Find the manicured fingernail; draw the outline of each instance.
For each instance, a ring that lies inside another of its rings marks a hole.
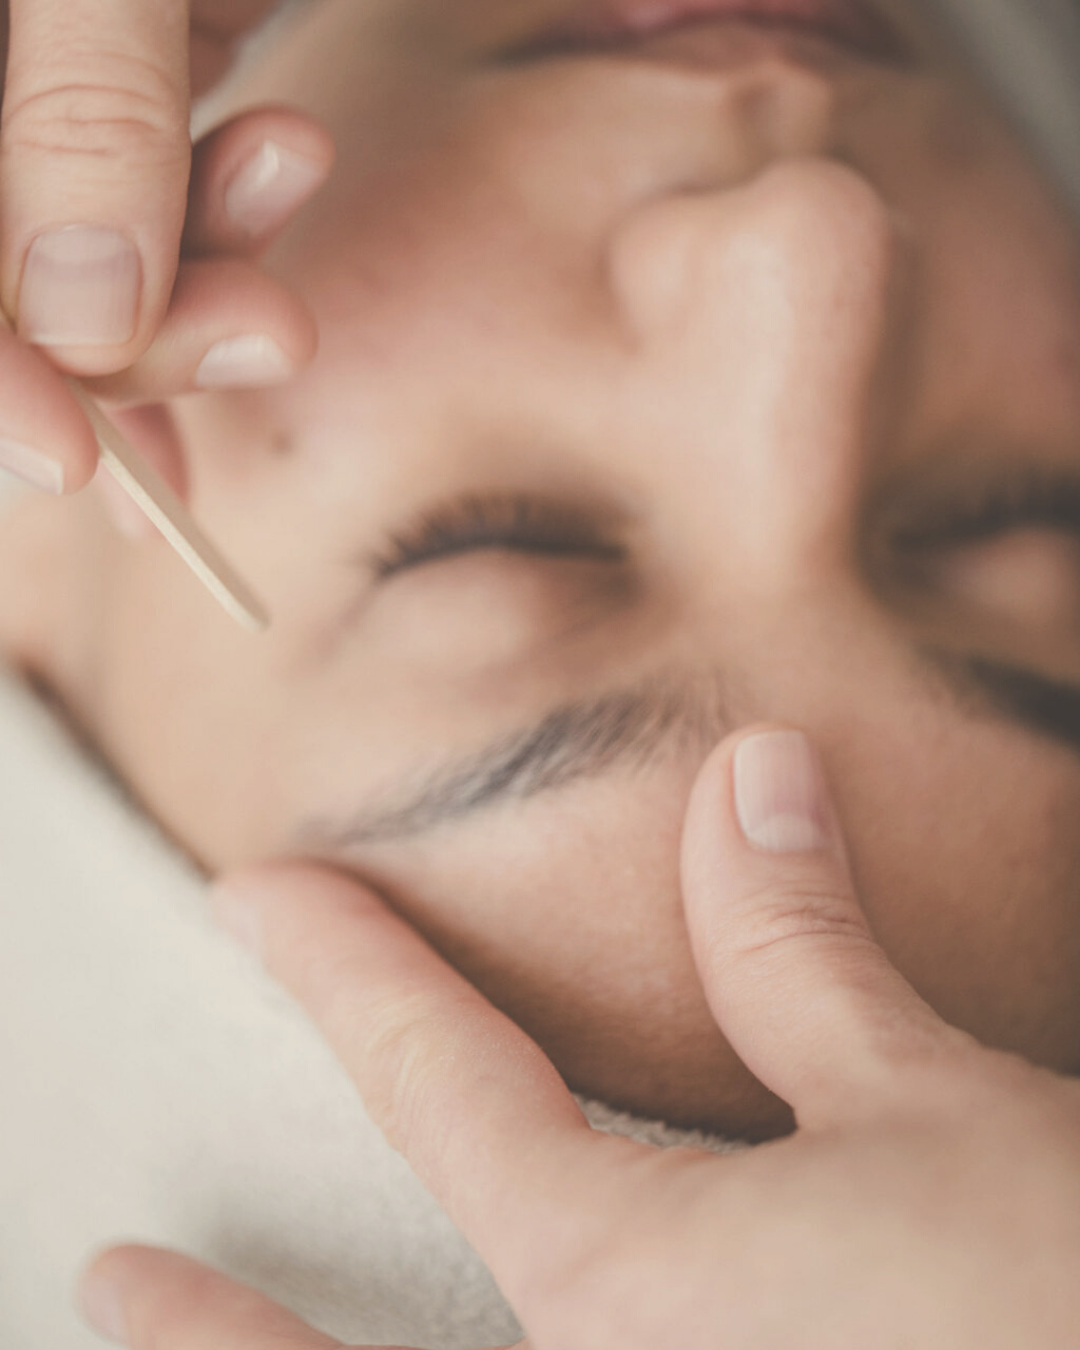
[[[828,848],[832,840],[827,790],[815,754],[807,738],[798,731],[774,731],[751,736],[738,745],[734,758],[734,785],[737,816],[747,842],[760,851],[778,854],[813,852]]]
[[[111,1284],[100,1278],[92,1278],[85,1281],[79,1293],[79,1303],[83,1316],[93,1329],[105,1338],[120,1344],[127,1344],[128,1332],[122,1303],[118,1293]]]
[[[200,389],[266,387],[281,383],[294,374],[296,368],[274,340],[264,335],[246,335],[219,341],[206,353],[195,374],[195,384]]]
[[[46,232],[33,241],[26,260],[19,300],[18,333],[29,343],[46,346],[107,346],[127,344],[135,333],[143,272],[138,251],[130,240],[115,230],[76,225]]]
[[[262,236],[281,226],[322,183],[327,175],[327,166],[307,158],[268,139],[260,148],[237,172],[225,190],[224,202],[227,215],[236,228],[254,237]]]
[[[17,476],[38,489],[58,495],[64,490],[64,476],[62,466],[34,448],[15,441],[0,439],[0,467]]]
[[[247,897],[226,884],[219,883],[210,888],[209,899],[211,911],[217,923],[239,943],[261,959],[263,938],[261,916],[255,904]]]

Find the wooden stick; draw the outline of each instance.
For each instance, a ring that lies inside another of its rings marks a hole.
[[[270,617],[266,608],[250,587],[201,529],[184,503],[152,465],[136,452],[78,381],[68,376],[68,387],[90,422],[97,440],[102,464],[158,529],[180,557],[232,617],[252,632],[262,632],[269,626]]]
[[[249,631],[260,633],[270,625],[270,613],[254,592],[201,529],[186,506],[166,481],[127,441],[75,377],[65,377],[68,387],[90,422],[98,443],[101,461],[114,479],[158,529],[180,557],[232,617]],[[6,314],[0,308],[0,326],[15,331]]]

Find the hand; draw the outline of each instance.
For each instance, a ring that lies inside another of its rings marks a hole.
[[[527,1330],[532,1350],[860,1350],[918,1345],[921,1350],[1057,1350],[1076,1343],[1080,1298],[1080,1086],[978,1045],[939,1020],[893,969],[872,938],[853,893],[839,832],[815,758],[799,733],[757,730],[732,738],[706,764],[689,807],[684,850],[685,905],[699,970],[717,1020],[754,1073],[795,1108],[799,1129],[790,1137],[732,1157],[656,1149],[593,1133],[544,1054],[379,902],[339,876],[297,868],[239,878],[219,899],[223,921],[256,944],[266,963],[306,1007],[352,1074],[372,1113],[486,1260]],[[98,1258],[82,1288],[86,1308],[104,1332],[140,1350],[318,1350],[333,1344],[264,1299],[174,1254],[123,1247]]]
[[[214,335],[265,339],[233,350],[233,383],[266,383],[303,364],[315,348],[313,325],[305,310],[252,266],[257,253],[327,176],[334,153],[329,138],[309,117],[279,108],[250,115],[213,134],[196,155],[192,174],[189,79],[202,85],[224,61],[230,43],[271,7],[270,0],[201,0],[192,7],[184,0],[115,0],[104,8],[87,0],[14,0],[0,7],[0,23],[11,26],[0,140],[0,300],[19,334],[0,333],[0,462],[42,487],[65,492],[83,487],[96,468],[96,444],[57,370],[79,375],[101,396],[143,403],[190,386]],[[216,384],[226,382],[224,354],[212,370]],[[261,375],[249,366],[253,351],[265,359]],[[247,354],[246,372],[236,358]]]

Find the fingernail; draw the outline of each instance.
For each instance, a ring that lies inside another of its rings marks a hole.
[[[62,466],[34,448],[15,441],[0,439],[0,467],[15,475],[36,488],[57,495],[63,493],[64,475]]]
[[[260,912],[251,900],[223,882],[210,887],[209,898],[211,912],[219,926],[232,936],[237,942],[261,959],[263,938]]]
[[[195,374],[195,383],[198,388],[205,389],[246,387],[251,388],[266,387],[281,383],[294,374],[296,368],[274,340],[264,335],[247,335],[223,340],[211,347],[204,357]]]
[[[254,237],[266,234],[285,223],[289,217],[326,179],[327,167],[267,139],[253,156],[240,168],[226,188],[224,200],[227,216],[238,229]]]
[[[113,1286],[103,1279],[88,1279],[80,1290],[79,1303],[83,1316],[93,1329],[105,1338],[120,1344],[127,1344],[128,1330],[120,1296]]]
[[[738,745],[734,758],[734,788],[737,817],[747,841],[759,851],[777,854],[809,853],[828,848],[832,839],[827,791],[813,748],[807,738],[798,731],[774,731],[751,736]]]
[[[120,346],[130,341],[135,332],[142,280],[141,260],[134,244],[121,233],[107,229],[75,225],[40,234],[29,249],[19,298],[18,333],[28,342],[44,346]]]

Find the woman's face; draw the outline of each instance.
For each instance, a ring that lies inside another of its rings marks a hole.
[[[1060,1068],[1080,1068],[1080,696],[1069,683],[1080,675],[1080,249],[1061,212],[987,108],[844,2],[783,4],[832,31],[716,16],[731,4],[576,4],[561,0],[332,0],[311,9],[235,95],[238,104],[284,97],[325,117],[340,142],[337,176],[273,258],[316,309],[323,345],[311,373],[278,392],[203,398],[173,409],[190,459],[197,511],[265,594],[277,619],[269,636],[252,640],[222,619],[165,548],[102,538],[96,546],[93,645],[79,695],[96,737],[151,809],[210,868],[295,853],[326,858],[369,879],[547,1048],[574,1087],[637,1111],[752,1134],[782,1128],[787,1115],[740,1067],[706,1012],[684,935],[676,858],[687,791],[706,753],[727,730],[758,719],[792,721],[815,736],[837,784],[863,899],[886,949],[923,994],[954,1023]]]

